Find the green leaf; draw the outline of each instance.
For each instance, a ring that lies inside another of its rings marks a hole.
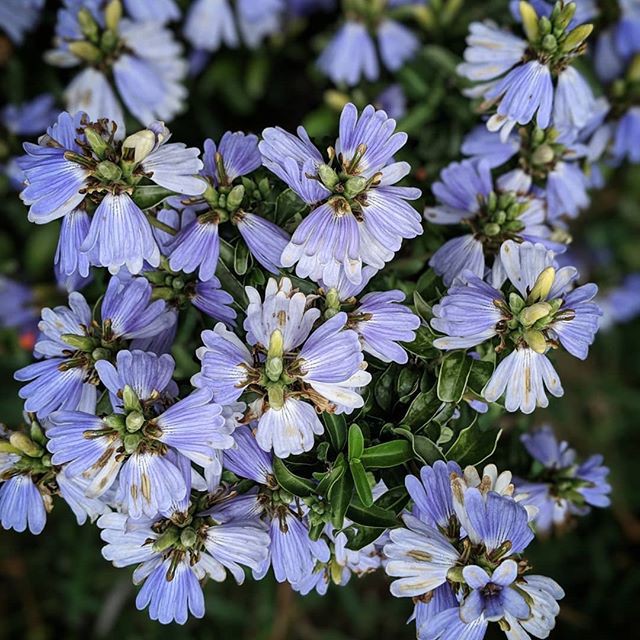
[[[359,550],[375,541],[384,533],[386,529],[382,527],[372,527],[360,526],[356,527],[352,526],[344,530],[344,532],[347,536],[347,547],[352,550]]]
[[[474,360],[471,369],[467,382],[467,388],[478,394],[480,394],[482,390],[492,375],[495,367],[493,362],[478,360]]]
[[[386,492],[375,501],[375,506],[392,511],[398,515],[406,505],[410,497],[404,485],[400,485],[395,487],[394,487]]]
[[[374,397],[377,404],[384,410],[389,410],[393,404],[394,400],[394,385],[396,377],[396,368],[391,364],[378,379],[374,388]]]
[[[502,430],[495,431],[493,430],[483,431],[474,423],[461,431],[456,439],[446,453],[447,459],[456,461],[462,467],[470,465],[477,465],[485,460],[493,454],[497,446]]]
[[[380,444],[365,449],[360,459],[366,469],[371,469],[388,468],[400,465],[412,459],[413,455],[411,446],[408,441],[400,440],[397,440]]]
[[[407,438],[412,447],[415,456],[425,464],[432,464],[436,461],[444,458],[442,451],[435,443],[425,436],[419,435],[414,435],[410,430],[400,427],[393,430],[397,434]]]
[[[235,247],[234,254],[234,269],[235,273],[241,276],[246,274],[249,265],[250,255],[247,245],[243,242],[238,242]]]
[[[349,429],[348,436],[348,458],[350,461],[361,457],[364,451],[364,437],[360,428],[357,424],[352,424]]]
[[[412,428],[417,428],[427,423],[440,408],[441,403],[436,394],[434,387],[430,391],[419,393],[414,399],[408,409],[404,417],[401,421],[403,425],[406,425]]]
[[[347,438],[347,431],[346,420],[343,414],[338,415],[326,412],[323,412],[323,419],[328,436],[332,446],[338,452],[344,448]]]
[[[329,491],[329,502],[331,506],[331,523],[337,529],[341,529],[344,524],[344,517],[348,510],[352,497],[354,487],[352,477],[349,473],[344,473],[331,487]]]
[[[275,224],[282,226],[295,215],[302,212],[307,208],[305,203],[300,199],[294,191],[290,189],[287,189],[279,194],[276,199],[274,217]]]
[[[407,396],[411,396],[417,390],[419,383],[420,373],[418,370],[408,366],[405,366],[400,369],[396,385],[397,394],[399,398],[403,398]]]
[[[303,498],[311,495],[315,492],[316,488],[313,482],[305,478],[303,478],[292,473],[280,458],[274,457],[273,462],[273,468],[276,479],[279,485],[284,489],[293,495]]]
[[[402,343],[403,345],[410,353],[423,359],[432,359],[441,352],[433,346],[434,336],[431,331],[427,326],[424,325],[419,327],[416,333],[416,337],[414,341],[410,343]]]
[[[328,497],[331,491],[333,484],[339,480],[346,471],[346,465],[343,454],[339,454],[331,470],[327,473],[324,476],[319,482],[316,491],[319,495],[326,496]]]
[[[437,394],[441,401],[451,403],[457,403],[461,400],[465,390],[470,373],[473,360],[463,351],[454,351],[446,354],[443,360],[440,369],[437,386]]]
[[[132,198],[136,205],[144,211],[145,210],[156,206],[170,196],[175,195],[174,191],[155,185],[143,185],[135,188]]]
[[[364,506],[370,507],[373,503],[373,497],[368,477],[362,462],[358,459],[352,459],[349,463],[351,473],[357,494]]]
[[[396,528],[399,524],[398,518],[392,511],[381,508],[374,504],[367,507],[355,497],[354,497],[346,512],[347,517],[355,523],[370,527]]]

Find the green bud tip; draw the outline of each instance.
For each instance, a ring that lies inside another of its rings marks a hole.
[[[99,177],[110,182],[114,182],[119,180],[122,176],[122,170],[116,164],[112,162],[107,160],[103,160],[97,165],[97,169],[96,171]]]
[[[323,184],[330,190],[333,190],[339,181],[339,177],[335,170],[332,169],[329,165],[325,164],[320,164],[317,170],[318,176]]]
[[[135,432],[142,428],[145,422],[145,417],[139,412],[135,411],[128,414],[125,421],[127,430],[130,432]]]

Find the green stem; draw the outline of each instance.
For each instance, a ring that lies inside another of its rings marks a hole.
[[[145,215],[150,224],[163,231],[170,234],[170,235],[175,236],[178,231],[169,225],[164,223],[160,221],[149,212],[145,212]]]

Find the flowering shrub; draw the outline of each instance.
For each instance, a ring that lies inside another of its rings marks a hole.
[[[302,595],[323,594],[373,571],[386,576],[391,598],[410,599],[419,640],[478,640],[499,631],[510,640],[550,636],[563,599],[562,574],[546,575],[527,560],[535,541],[568,532],[579,518],[610,504],[609,471],[599,453],[582,458],[532,412],[563,404],[562,352],[585,361],[600,328],[631,320],[640,309],[637,273],[600,294],[580,253],[580,216],[615,173],[640,160],[640,4],[630,0],[605,9],[590,1],[464,3],[457,0],[193,0],[64,0],[49,12],[37,1],[0,4],[0,26],[17,48],[36,27],[52,39],[45,63],[63,68],[51,95],[38,75],[36,97],[1,111],[0,152],[7,196],[24,234],[54,239],[51,250],[41,247],[49,277],[32,283],[9,261],[0,276],[0,322],[25,352],[14,374],[24,415],[0,431],[0,524],[6,530],[56,536],[46,528],[49,513],[69,507],[80,525],[90,521],[100,530],[103,557],[117,567],[133,567],[137,607],[162,624],[204,617],[209,582],[263,580],[269,575]],[[299,95],[287,65],[324,87],[324,94]],[[302,34],[315,27],[313,47],[306,47]]]

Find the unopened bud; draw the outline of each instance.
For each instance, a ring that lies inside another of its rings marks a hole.
[[[544,165],[549,163],[553,161],[555,156],[554,150],[551,146],[547,144],[543,144],[536,149],[532,155],[532,160],[533,164],[538,165]]]
[[[489,237],[497,236],[500,233],[501,229],[500,225],[491,221],[483,226],[483,233]]]
[[[589,36],[593,30],[593,24],[585,24],[577,27],[568,34],[561,46],[562,52],[570,52],[578,48]]]
[[[509,306],[511,310],[515,314],[519,314],[525,306],[525,302],[517,293],[513,292],[509,294]]]
[[[73,41],[67,44],[69,52],[82,60],[91,63],[96,63],[100,61],[102,57],[102,54],[99,48],[88,42],[84,41]]]
[[[12,446],[30,457],[37,458],[41,456],[44,452],[44,449],[35,443],[25,434],[21,432],[12,432],[9,438],[9,441]]]
[[[284,390],[282,386],[278,384],[269,387],[268,392],[268,396],[269,404],[272,409],[278,410],[283,408],[284,402]]]
[[[283,369],[283,361],[281,357],[271,357],[266,360],[265,371],[267,376],[270,380],[275,382],[279,380],[281,376]]]
[[[106,141],[95,129],[90,126],[87,126],[84,131],[85,137],[91,148],[98,158],[103,158],[106,151],[109,147]]]
[[[537,278],[527,298],[527,303],[537,302],[546,299],[549,294],[555,280],[556,269],[552,266],[549,266],[542,271]]]
[[[227,197],[227,201],[226,206],[229,211],[235,211],[241,205],[245,195],[245,189],[243,185],[235,185],[229,193]]]
[[[130,432],[135,432],[142,428],[145,422],[145,418],[140,412],[135,411],[130,413],[126,417],[126,429]]]
[[[536,42],[539,37],[538,17],[534,8],[527,2],[521,1],[519,4],[519,8],[522,20],[523,27],[528,40],[531,42]]]
[[[112,162],[107,160],[102,160],[98,165],[96,171],[97,175],[102,179],[111,182],[117,182],[122,176],[122,170],[116,164]]]
[[[91,356],[94,361],[105,360],[109,359],[111,356],[111,352],[107,349],[100,347],[95,349],[91,352]]]
[[[131,386],[125,385],[123,392],[123,399],[124,407],[127,412],[136,411],[142,412],[142,408],[139,400],[137,395]]]
[[[197,541],[197,534],[193,528],[189,527],[182,530],[180,537],[180,541],[183,546],[187,548],[193,547]]]
[[[122,5],[120,0],[111,0],[105,8],[105,23],[107,28],[115,32],[122,17],[123,10]]]
[[[542,332],[538,331],[525,331],[523,336],[529,347],[530,348],[537,353],[541,354],[545,353],[547,349],[547,345],[546,340]]]
[[[340,296],[338,290],[335,288],[331,288],[327,293],[325,298],[326,306],[331,309],[339,310],[341,305]]]
[[[353,197],[359,194],[366,188],[367,184],[367,179],[361,176],[356,176],[348,179],[345,185],[345,194],[349,197]]]
[[[122,414],[112,414],[103,418],[103,423],[108,427],[119,431],[125,428],[125,416]]]
[[[282,333],[279,329],[275,329],[271,334],[269,342],[268,351],[268,358],[278,357],[282,357],[284,353],[284,348],[283,337]]]
[[[126,453],[131,455],[136,452],[139,444],[141,440],[140,435],[135,433],[127,433],[123,438],[123,442]]]
[[[78,25],[79,25],[82,33],[85,37],[93,42],[97,40],[99,32],[99,26],[88,9],[83,8],[78,11],[77,16]]]
[[[61,337],[62,341],[66,344],[78,350],[86,352],[90,352],[94,349],[95,344],[93,340],[87,336],[82,336],[75,334],[62,334]]]
[[[530,327],[539,320],[548,316],[552,308],[550,304],[546,302],[538,302],[525,308],[520,312],[519,317],[520,322],[526,327]]]
[[[547,51],[552,52],[556,50],[558,45],[557,39],[551,34],[547,34],[542,40],[542,48]]]
[[[152,547],[154,551],[160,553],[170,548],[179,540],[181,531],[175,527],[170,527],[154,542]]]
[[[317,169],[318,176],[325,187],[332,191],[339,181],[339,177],[335,170],[326,164],[320,164]]]
[[[156,145],[156,136],[152,130],[144,129],[128,136],[123,142],[122,145],[123,149],[133,149],[133,159],[135,163],[140,163],[153,151]]]
[[[565,4],[555,22],[556,27],[563,31],[569,25],[575,14],[576,8],[575,2],[571,2],[566,4]]]

